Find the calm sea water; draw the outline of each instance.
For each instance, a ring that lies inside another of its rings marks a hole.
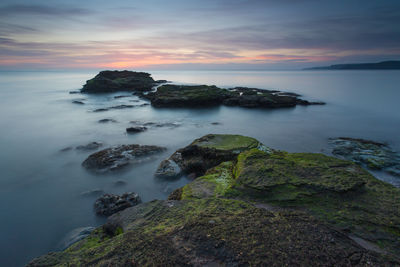
[[[68,232],[79,227],[100,225],[105,219],[95,217],[92,207],[96,197],[83,197],[80,193],[98,188],[110,193],[137,192],[145,202],[154,199],[165,199],[172,190],[188,182],[186,178],[171,182],[166,182],[153,177],[154,171],[159,162],[177,149],[188,144],[194,139],[208,133],[232,133],[252,136],[273,148],[296,152],[321,152],[329,154],[330,149],[327,141],[329,137],[348,136],[388,142],[394,149],[400,150],[400,107],[398,103],[400,98],[400,76],[398,71],[295,71],[291,72],[183,71],[152,71],[154,79],[165,79],[180,83],[213,84],[224,87],[243,86],[282,90],[299,93],[307,100],[325,101],[328,105],[272,110],[264,110],[224,107],[197,109],[155,109],[149,106],[95,113],[93,109],[121,104],[136,104],[137,97],[113,99],[115,95],[125,94],[87,95],[69,94],[68,91],[79,89],[86,80],[94,76],[96,72],[0,72],[0,215],[0,266],[21,266],[34,257],[59,248],[60,242]],[[107,146],[132,143],[162,145],[169,149],[155,160],[119,173],[104,175],[94,175],[82,169],[81,162],[91,153],[74,150],[59,152],[66,147],[74,147],[94,141],[102,142]],[[152,128],[146,132],[134,135],[127,135],[124,129],[130,125],[130,121],[153,122],[175,122],[181,126],[174,128]],[[373,173],[379,178],[400,186],[400,180],[382,173]],[[106,118],[116,119],[117,123],[101,124],[96,121]],[[113,185],[116,180],[124,180],[127,184],[121,187]],[[72,100],[84,100],[85,105],[72,104]],[[219,125],[211,124],[218,121]]]

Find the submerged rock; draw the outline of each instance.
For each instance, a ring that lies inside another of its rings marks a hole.
[[[93,112],[102,112],[114,109],[123,109],[136,107],[134,105],[130,105],[122,104],[123,105],[119,105],[105,108],[101,108],[93,110]]]
[[[117,121],[113,119],[107,119],[109,118],[105,119],[102,119],[97,122],[100,123],[110,123],[108,122],[116,123]]]
[[[80,264],[86,265],[189,266],[211,266],[215,265],[232,266],[400,266],[398,256],[400,252],[400,189],[378,180],[359,166],[351,162],[320,154],[308,153],[288,153],[267,148],[253,138],[233,135],[208,135],[196,140],[188,146],[190,153],[181,156],[181,166],[199,165],[206,170],[204,174],[185,186],[174,191],[166,201],[155,200],[128,208],[109,217],[106,226],[98,228],[83,240],[73,245],[66,251],[48,254],[32,261],[29,266]]]
[[[140,203],[141,200],[138,194],[131,192],[127,192],[120,196],[112,194],[105,194],[95,201],[94,208],[97,215],[105,216],[109,216],[115,213],[136,205]]]
[[[81,90],[82,93],[105,93],[121,91],[150,91],[155,84],[155,82],[149,73],[141,72],[128,71],[102,71],[98,74],[92,79],[88,80]]]
[[[103,195],[105,192],[101,189],[92,189],[94,190],[89,190],[81,193],[80,196],[85,197],[96,197],[100,195]]]
[[[156,154],[162,152],[166,150],[166,148],[157,146],[145,145],[132,144],[130,145],[121,145],[105,149],[95,153],[91,154],[81,165],[90,170],[101,172],[112,171],[120,169],[130,164],[138,163],[149,160]]]
[[[394,151],[386,144],[368,140],[353,138],[343,137],[338,138],[334,138],[330,139],[330,142],[333,146],[332,154],[350,160],[374,170],[382,170],[387,172],[393,175],[400,176],[400,154]]]
[[[136,133],[143,132],[147,130],[147,127],[141,126],[135,126],[137,127],[132,127],[126,128],[126,132],[130,134]]]
[[[150,100],[152,105],[156,107],[185,107],[202,106],[219,105],[238,106],[252,108],[260,107],[267,108],[292,107],[300,105],[325,104],[321,102],[310,102],[305,100],[299,99],[297,94],[291,93],[285,93],[278,91],[265,90],[254,88],[238,87],[227,90],[228,89],[222,89],[215,86],[200,85],[196,86],[176,85],[167,84],[160,87],[155,91],[142,96]]]
[[[80,145],[75,148],[78,150],[84,150],[82,151],[94,150],[99,148],[104,145],[103,144],[99,142],[91,142],[85,145]]]
[[[85,103],[83,101],[75,100],[73,101],[72,102],[72,103],[77,104],[84,105]]]

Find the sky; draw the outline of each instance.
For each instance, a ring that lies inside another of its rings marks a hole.
[[[343,63],[375,62],[386,60],[400,60],[400,0],[394,0],[242,0],[155,0],[135,1],[71,0],[67,1],[53,0],[1,0],[0,5],[0,70],[110,69],[215,70],[253,70],[294,69]]]

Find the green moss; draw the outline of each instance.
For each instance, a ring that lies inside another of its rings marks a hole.
[[[241,151],[249,149],[258,147],[260,144],[256,139],[249,137],[238,135],[214,134],[210,134],[205,136],[194,141],[191,145],[197,145],[201,147],[213,148],[220,150],[234,150]]]

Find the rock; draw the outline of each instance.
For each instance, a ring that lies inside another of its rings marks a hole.
[[[114,99],[124,98],[129,97],[131,97],[131,95],[117,95],[119,96],[114,96]]]
[[[95,228],[96,227],[79,227],[81,228],[77,228],[68,233],[64,239],[62,240],[58,246],[61,250],[64,250],[72,245],[77,242],[83,239],[89,235]]]
[[[357,163],[362,165],[370,169],[378,170],[382,170],[389,173],[393,175],[400,176],[400,154],[392,150],[387,144],[368,140],[353,138],[343,137],[338,138],[333,138],[329,140],[333,147],[332,154]]]
[[[123,105],[119,105],[106,108],[101,108],[93,110],[93,112],[102,112],[107,111],[113,109],[119,109],[132,108],[135,106],[133,105],[129,105],[121,104]]]
[[[140,198],[137,193],[129,192],[120,196],[112,194],[105,194],[95,201],[94,208],[97,215],[105,216],[109,216],[115,213],[136,205],[141,202]]]
[[[105,192],[101,189],[95,189],[87,191],[81,193],[80,196],[85,197],[96,197],[100,195],[103,195]]]
[[[79,91],[70,91],[69,94],[79,94],[81,92]]]
[[[142,95],[142,97],[149,99],[154,107],[183,107],[204,106],[219,105],[238,106],[250,108],[269,108],[292,107],[300,105],[325,104],[322,102],[309,102],[305,100],[299,99],[297,94],[253,88],[239,87],[228,89],[222,89],[215,86],[200,85],[196,86],[176,85],[169,84],[158,87],[156,92],[151,92],[146,95]]]
[[[130,164],[135,164],[152,159],[155,154],[162,152],[166,150],[166,148],[157,146],[143,145],[132,144],[130,145],[121,145],[105,149],[95,153],[91,154],[81,165],[89,170],[92,170],[98,172],[102,172],[118,170]]]
[[[127,182],[123,180],[119,180],[117,181],[116,181],[112,184],[117,187],[125,186],[127,183]]]
[[[72,150],[72,147],[67,147],[60,149],[60,152],[66,152]]]
[[[126,132],[129,133],[129,134],[142,132],[147,130],[147,127],[141,126],[135,126],[137,127],[132,127],[126,128]]]
[[[84,150],[82,151],[94,150],[99,148],[104,145],[103,144],[99,142],[91,142],[85,145],[80,145],[75,148],[78,150]]]
[[[93,231],[90,236],[63,252],[52,253],[33,260],[28,266],[66,265],[72,262],[84,263],[89,266],[95,265],[104,266],[108,265],[117,266],[225,266],[397,266],[400,262],[393,257],[383,256],[360,247],[346,235],[329,227],[301,211],[284,210],[279,212],[272,212],[256,207],[244,201],[230,199],[210,198],[200,200],[196,199],[181,201],[162,201],[158,200],[131,207],[109,217],[106,225]]]
[[[120,91],[150,91],[156,83],[153,79],[150,74],[142,72],[138,72],[128,71],[102,71],[98,74],[92,79],[87,81],[80,92],[85,93],[108,93]]]
[[[156,171],[155,176],[161,177],[172,178],[179,176],[185,173],[189,174],[193,172],[196,176],[203,175],[206,171],[206,170],[217,165],[222,162],[232,160],[242,151],[257,147],[261,145],[256,139],[237,135],[226,135],[210,134],[196,140],[187,147],[177,150],[169,159],[162,161]]]
[[[221,125],[223,123],[217,122],[213,122],[210,124],[215,125]]]
[[[75,101],[72,101],[72,103],[77,104],[84,105],[85,103],[81,101],[77,100],[73,100]]]
[[[156,80],[156,83],[159,84],[165,83],[169,83],[169,81],[165,80]]]
[[[398,256],[400,252],[400,189],[378,180],[359,166],[351,162],[315,153],[290,153],[267,148],[253,138],[233,135],[207,135],[194,141],[189,148],[203,154],[203,161],[210,160],[204,167],[210,166],[203,175],[183,187],[173,191],[166,201],[156,200],[127,208],[109,217],[106,224],[92,232],[89,236],[62,252],[51,253],[33,260],[28,266],[66,265],[73,263],[81,263],[86,265],[155,266],[371,266],[400,266]],[[210,158],[212,150],[215,156],[214,161],[224,160],[223,156],[229,154],[225,161],[212,164]],[[188,154],[189,158],[181,154],[183,161],[191,160],[196,154]]]
[[[171,159],[167,159],[162,161],[156,171],[155,176],[165,178],[175,178],[180,176],[182,172],[182,171],[178,164],[174,161]]]
[[[116,123],[117,121],[113,119],[102,119],[97,122],[99,123],[110,123],[108,122]]]
[[[181,124],[177,122],[146,122],[134,121],[130,121],[130,123],[146,127],[155,127],[160,128],[164,127],[171,128],[176,128],[180,126],[181,126]]]

